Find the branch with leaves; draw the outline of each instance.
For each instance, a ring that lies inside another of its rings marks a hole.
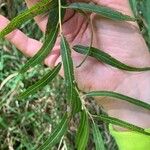
[[[110,8],[98,5],[93,4],[81,3],[71,3],[69,6],[65,0],[42,0],[36,4],[32,7],[30,9],[26,10],[13,19],[0,33],[0,38],[4,38],[4,37],[15,29],[20,27],[22,24],[40,14],[48,13],[48,21],[46,29],[44,43],[40,50],[30,59],[27,62],[19,71],[19,75],[22,75],[27,72],[30,68],[35,66],[43,62],[46,57],[50,54],[56,42],[58,35],[60,36],[61,40],[60,44],[61,50],[61,56],[63,65],[65,83],[67,92],[68,108],[59,124],[42,145],[35,149],[42,150],[49,149],[59,142],[66,133],[69,125],[70,120],[77,114],[81,115],[80,116],[80,124],[77,132],[75,145],[78,150],[82,150],[86,149],[89,137],[89,132],[90,128],[92,128],[95,145],[97,150],[100,149],[104,150],[105,149],[101,135],[101,134],[94,120],[98,119],[103,121],[109,123],[119,126],[150,136],[150,133],[147,133],[144,129],[123,121],[109,116],[105,115],[96,116],[89,113],[84,103],[84,98],[91,96],[91,97],[98,96],[113,97],[121,101],[126,101],[150,111],[150,105],[137,99],[132,98],[122,94],[111,91],[95,91],[85,94],[83,98],[79,95],[80,92],[77,86],[74,74],[74,70],[73,61],[71,55],[71,48],[65,36],[64,35],[62,27],[62,23],[67,9],[72,9],[75,11],[80,11],[86,13],[92,13],[92,12],[115,21],[136,21],[137,19],[127,15],[121,13]],[[72,49],[79,53],[90,56],[99,61],[121,70],[128,71],[137,72],[146,71],[150,71],[150,66],[141,68],[130,66],[119,61],[103,51],[93,47],[92,48],[92,43],[89,47],[82,45],[73,45]],[[49,72],[33,85],[29,87],[26,91],[18,95],[17,99],[24,99],[33,94],[38,90],[42,88],[52,81],[58,74],[62,66],[60,62],[54,69],[49,71]],[[90,123],[91,120],[92,126]]]

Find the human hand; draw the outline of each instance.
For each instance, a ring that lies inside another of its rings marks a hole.
[[[108,53],[119,60],[123,62],[132,66],[141,67],[150,66],[150,55],[148,49],[136,23],[122,22],[115,22],[105,18],[98,16],[94,14],[90,14],[90,18],[92,19],[93,25],[94,36],[93,41],[93,46],[101,49]],[[142,73],[131,73],[115,69],[96,61],[95,59],[88,57],[85,63],[79,68],[75,68],[75,74],[76,80],[80,89],[84,91],[103,90],[108,90],[120,92],[120,93],[141,99],[142,99],[146,102],[149,102],[150,78],[150,73],[146,72]],[[63,31],[69,42],[71,46],[76,44],[89,45],[91,38],[91,29],[85,17],[80,14],[70,10],[67,13],[63,26]],[[146,125],[142,123],[147,121],[149,117],[149,113],[146,111],[138,108],[127,103],[119,102],[108,99],[102,100],[104,101],[98,99],[98,102],[104,106],[108,111],[111,115],[137,124],[145,127],[150,126],[150,120]],[[16,30],[7,36],[7,39],[25,54],[32,57],[40,48],[42,45],[42,43],[33,39],[28,38],[28,37],[18,30]],[[93,0],[93,2],[99,4],[107,6],[115,9],[129,15],[132,15],[129,5],[128,0],[121,1],[115,0]],[[61,61],[59,42],[59,37],[57,43],[52,52],[45,60],[45,62],[48,66],[52,67]],[[35,17],[35,19],[41,30],[44,32],[46,27],[47,19],[42,16]],[[84,56],[73,51],[72,56],[75,66],[79,65],[82,60],[83,60]],[[4,17],[0,16],[1,29],[9,22]],[[29,7],[38,1],[36,0],[26,0]],[[142,120],[139,123],[139,121],[140,115]],[[61,75],[63,75],[63,71],[61,71]],[[139,117],[136,119],[135,115]]]

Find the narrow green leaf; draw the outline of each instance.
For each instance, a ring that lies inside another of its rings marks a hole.
[[[59,72],[61,67],[61,64],[58,64],[54,69],[50,71],[41,79],[31,86],[27,88],[27,90],[19,95],[18,98],[20,99],[28,97],[29,95],[33,95],[37,90],[41,89],[45,86],[56,77],[56,76]]]
[[[150,104],[146,103],[141,100],[136,99],[122,94],[110,91],[94,91],[87,93],[86,96],[89,97],[103,96],[117,98],[113,100],[121,100],[126,101],[133,104],[138,106],[141,107],[142,107],[146,109],[150,110]]]
[[[13,19],[12,20],[0,33],[0,38],[2,38],[6,35],[11,32],[15,29],[21,26],[22,24],[30,19],[31,19],[38,15],[46,12],[57,5],[56,4],[54,1],[55,0],[43,0],[37,3],[32,7],[30,9],[26,10]]]
[[[58,7],[51,7],[53,8],[49,9],[49,16],[47,25],[46,29],[45,38],[48,36],[51,31],[53,27],[53,24],[52,23],[54,18],[53,17],[57,14],[58,17],[59,9]],[[61,14],[61,20],[63,21],[65,14],[66,10],[64,9],[62,9]],[[61,4],[64,5],[66,5],[66,0],[61,0]],[[58,1],[54,1],[56,2],[52,2],[57,6],[58,6]],[[58,21],[58,18],[57,19]]]
[[[58,7],[55,7],[57,8],[51,10],[49,14],[48,26],[46,27],[49,28],[46,33],[46,37],[42,47],[41,48],[34,57],[30,58],[28,61],[23,67],[20,71],[20,73],[25,73],[30,67],[34,67],[36,65],[40,63],[42,63],[42,62],[51,51],[52,50],[54,46],[58,35],[59,29],[59,16]]]
[[[67,132],[67,128],[68,122],[67,114],[65,114],[61,121],[56,127],[54,131],[50,134],[50,138],[49,136],[48,139],[38,148],[36,149],[39,150],[49,150],[56,144],[60,141],[63,135]]]
[[[97,14],[113,20],[120,21],[135,21],[136,19],[127,15],[123,14],[122,13],[112,9],[112,8],[107,7],[98,5],[83,3],[74,3],[70,4],[67,8],[75,9],[78,10],[82,10],[84,11],[97,13]]]
[[[118,126],[128,129],[134,131],[147,135],[149,135],[150,137],[150,133],[147,132],[142,128],[129,123],[116,118],[107,116],[108,115],[102,115],[98,116],[93,116],[95,117],[107,123],[108,123]]]
[[[142,20],[144,24],[144,30],[146,30],[144,34],[145,39],[148,44],[148,45],[150,49],[150,14],[149,16],[150,12],[150,8],[149,10],[150,6],[150,0],[145,0],[141,1],[136,2],[138,3],[138,7],[140,7],[139,13],[140,13]]]
[[[95,123],[93,123],[92,128],[94,140],[95,145],[96,149],[97,150],[105,150],[104,142],[102,136],[98,127]]]
[[[150,8],[149,10],[150,5],[150,1],[148,0],[144,0],[143,2],[139,2],[141,6],[141,11],[143,12],[141,12],[143,16],[143,18],[146,22],[144,23],[146,23],[146,27],[147,27],[149,31],[150,29],[150,18],[149,13],[150,15]]]
[[[77,132],[76,139],[76,146],[77,150],[84,150],[86,149],[89,137],[89,122],[87,113],[84,111],[81,112],[80,124]]]
[[[67,90],[67,99],[68,99],[70,104],[71,104],[72,111],[75,113],[75,112],[79,112],[81,109],[81,102],[78,94],[76,88],[74,75],[73,62],[71,56],[71,51],[69,45],[69,44],[64,36],[62,34],[61,41],[61,53],[63,64],[64,70],[65,82]]]
[[[138,12],[137,7],[137,0],[129,0],[130,5],[134,14],[134,16],[137,16]]]
[[[138,68],[130,66],[127,65],[119,61],[103,51],[93,47],[91,47],[91,52],[90,50],[89,56],[96,58],[99,61],[105,63],[119,69],[127,71],[132,71],[136,72],[145,71],[150,71],[150,67]],[[86,55],[88,51],[89,47],[84,46],[80,45],[77,45],[73,47],[74,50],[79,53]]]
[[[72,110],[73,114],[74,114],[81,111],[82,107],[80,96],[77,88],[76,87],[73,89],[73,93],[72,94],[74,95],[71,96],[72,100]],[[68,88],[69,88],[69,87],[68,86]]]

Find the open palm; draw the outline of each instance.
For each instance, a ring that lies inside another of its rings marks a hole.
[[[115,22],[98,16],[94,14],[90,14],[90,17],[93,23],[93,29],[94,33],[93,46],[101,49],[115,57],[123,62],[133,66],[148,66],[150,63],[149,59],[150,57],[145,43],[140,33],[136,23],[119,22]],[[79,68],[75,69],[76,79],[80,88],[85,91],[106,89],[107,90],[115,90],[124,80],[133,75],[111,68],[91,58],[88,58],[84,64]],[[71,46],[76,44],[89,45],[91,40],[91,27],[88,22],[86,17],[80,14],[70,10],[67,13],[63,26],[63,31],[69,42]],[[128,1],[124,2],[120,2],[112,0],[98,0],[93,2],[113,8],[132,16],[132,14],[128,4]],[[58,63],[61,59],[59,51],[60,51],[59,46],[59,39],[52,53],[45,61],[47,65],[52,67]],[[46,24],[48,19],[42,16],[35,18],[38,24],[42,31],[45,31]],[[72,56],[74,61],[75,66],[79,65],[84,58],[85,57],[75,52],[72,52]],[[38,1],[36,0],[32,1],[26,0],[29,7]],[[40,48],[36,47],[36,51]]]
[[[115,22],[109,19],[104,18],[95,14],[90,14],[89,16],[92,20],[94,35],[93,42],[93,46],[103,50],[111,55],[117,59],[127,64],[132,66],[141,67],[150,66],[150,55],[148,49],[136,23],[126,22]],[[123,93],[130,96],[139,97],[139,92],[133,92],[131,88],[140,88],[136,87],[137,81],[146,78],[147,73],[131,73],[123,71],[118,70],[99,62],[92,58],[88,57],[84,64],[80,67],[75,69],[75,75],[79,88],[84,91],[99,90],[111,90]],[[67,39],[71,46],[78,44],[89,45],[91,40],[91,27],[86,17],[78,13],[68,9],[63,26],[63,31]],[[17,47],[25,54],[29,56],[33,56],[40,48],[43,44],[40,42],[29,38],[20,31],[16,30],[7,36],[7,39],[13,43]],[[107,6],[115,9],[124,13],[128,15],[133,15],[130,9],[128,0],[121,1],[115,0],[93,0],[93,2],[99,4]],[[60,39],[58,38],[57,42],[51,54],[45,59],[45,63],[49,66],[52,67],[61,61],[60,50],[59,43],[60,45]],[[47,18],[42,16],[35,17],[35,19],[41,30],[44,32],[46,27]],[[84,56],[73,51],[72,56],[74,63],[75,67],[81,63],[84,58]],[[27,4],[29,7],[36,3],[39,0],[26,0]],[[0,21],[3,27],[8,23],[7,19],[1,16]],[[63,71],[61,71],[61,75],[63,75]],[[111,106],[113,104],[109,103]],[[86,2],[87,0],[83,1]]]

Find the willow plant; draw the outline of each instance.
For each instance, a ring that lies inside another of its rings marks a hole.
[[[140,1],[142,0],[129,0],[132,9],[134,14],[138,19],[142,29],[141,29],[146,41],[149,48],[150,48],[150,39],[149,41],[150,37],[150,16],[149,18],[150,11],[149,7],[150,5],[150,1],[148,0]]]
[[[84,14],[93,12],[97,14],[115,21],[136,21],[136,18],[123,14],[110,8],[98,5],[93,4],[81,3],[73,3],[69,4],[64,0],[41,0],[29,9],[26,10],[14,18],[0,33],[0,38],[4,37],[15,29],[20,27],[22,24],[40,14],[47,13],[49,17],[45,34],[45,38],[43,44],[41,48],[34,57],[30,58],[22,68],[17,72],[22,75],[27,72],[30,68],[42,63],[45,58],[50,54],[55,44],[56,40],[59,34],[61,40],[60,44],[61,50],[61,54],[64,72],[64,76],[67,94],[66,93],[68,102],[67,105],[68,108],[60,122],[55,128],[44,143],[34,149],[43,150],[49,149],[51,148],[60,141],[67,131],[70,121],[76,114],[80,114],[80,123],[76,134],[75,149],[82,150],[86,149],[88,143],[90,127],[92,129],[95,146],[97,150],[101,149],[101,150],[105,149],[103,140],[97,124],[96,125],[95,120],[99,120],[119,126],[150,136],[150,133],[148,133],[142,128],[129,123],[107,115],[94,115],[89,112],[84,103],[84,98],[89,97],[99,96],[112,97],[116,99],[114,100],[126,101],[150,111],[150,105],[137,99],[111,91],[94,91],[87,93],[82,97],[80,97],[80,92],[75,81],[74,72],[73,61],[71,55],[71,49],[86,56],[87,55],[93,57],[99,61],[121,70],[136,72],[145,71],[150,71],[150,67],[140,68],[127,65],[114,58],[102,50],[93,47],[91,41],[91,45],[87,46],[81,45],[75,45],[71,48],[66,38],[63,33],[62,24],[63,19],[65,15],[67,9],[72,9],[75,11],[79,11]],[[42,88],[51,82],[58,74],[62,66],[60,62],[55,68],[51,70],[38,81],[33,85],[27,88],[27,90],[17,96],[18,99],[22,99],[26,98],[30,95],[32,95],[38,90]]]

